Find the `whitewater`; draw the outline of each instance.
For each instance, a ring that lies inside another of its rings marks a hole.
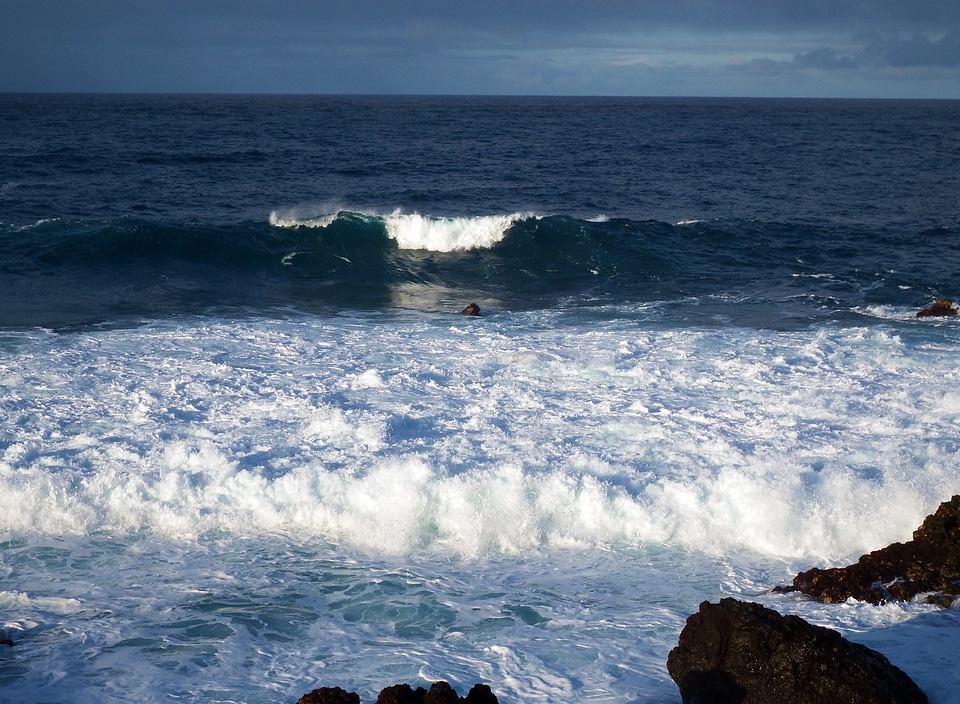
[[[515,213],[507,215],[472,217],[429,217],[416,212],[405,213],[398,209],[385,216],[378,216],[372,213],[351,213],[342,211],[311,217],[299,217],[293,212],[282,215],[275,211],[270,213],[269,221],[272,226],[286,228],[328,228],[341,216],[380,220],[383,224],[387,234],[402,250],[425,250],[439,252],[449,252],[479,248],[489,248],[502,240],[511,226],[520,220],[535,218],[533,213]]]
[[[916,681],[934,704],[951,704],[960,683],[960,611],[915,602],[822,604],[771,589],[810,567],[847,565],[864,553],[903,540],[960,487],[960,322],[916,317],[919,308],[956,294],[960,136],[956,102],[584,100],[209,96],[0,96],[0,308],[0,642],[0,702],[290,702],[319,686],[341,686],[371,703],[386,685],[447,680],[462,694],[482,681],[506,704],[547,701],[680,704],[665,658],[700,603],[731,596],[799,616],[879,651]],[[481,316],[459,314],[474,301]]]
[[[895,633],[896,647],[881,648],[937,701],[950,701],[942,665],[957,652],[935,637],[958,618],[919,604],[819,606],[766,590],[812,564],[833,564],[908,536],[946,493],[960,491],[956,467],[960,380],[944,367],[953,349],[931,340],[925,327],[907,338],[888,329],[841,329],[789,334],[730,331],[637,330],[635,315],[604,312],[495,314],[479,319],[417,314],[261,321],[170,321],[121,330],[3,335],[4,436],[12,438],[0,458],[4,531],[4,575],[4,634],[19,643],[4,667],[8,701],[52,700],[68,681],[76,702],[170,695],[192,701],[288,701],[321,684],[347,686],[373,698],[385,682],[445,679],[463,687],[483,679],[506,701],[553,699],[679,701],[663,665],[685,618],[701,600],[733,594],[837,628],[874,647]]]

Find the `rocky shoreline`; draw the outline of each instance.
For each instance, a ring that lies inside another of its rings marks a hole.
[[[797,591],[825,603],[840,603],[850,598],[875,604],[891,601],[904,601],[920,599],[927,603],[948,607],[954,606],[960,598],[960,494],[941,504],[935,513],[927,517],[908,542],[892,544],[882,549],[864,555],[854,564],[845,567],[826,569],[813,568],[797,575],[790,587],[776,587],[775,591]]]
[[[718,604],[703,602],[680,633],[678,645],[669,653],[667,664],[669,674],[679,688],[683,704],[927,704],[928,698],[908,676],[888,661],[882,654],[843,638],[838,632],[811,624],[798,616],[784,616],[759,604],[724,597]],[[877,604],[893,601],[919,600],[944,607],[956,607],[960,601],[960,494],[945,502],[914,531],[912,539],[866,554],[850,566],[826,569],[813,568],[797,575],[790,586],[776,586],[771,592],[798,592],[824,603],[839,603],[851,599]],[[401,684],[382,689],[375,704],[500,704],[488,684],[476,684],[465,697],[460,697],[447,682],[437,682],[428,690]],[[315,689],[301,698],[296,704],[360,704],[359,696],[335,687]]]

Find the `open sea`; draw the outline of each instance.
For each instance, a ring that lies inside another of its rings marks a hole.
[[[0,640],[0,702],[6,704],[148,702],[290,704],[317,686],[342,686],[371,704],[383,686],[447,680],[461,693],[484,681],[505,704],[554,703],[680,704],[664,662],[698,603],[732,596],[800,616],[879,651],[913,678],[935,704],[953,704],[960,684],[960,612],[919,604],[822,604],[769,590],[809,567],[847,565],[865,552],[905,539],[943,501],[960,492],[960,318],[915,318],[936,298],[960,298],[960,101],[20,95],[0,95]],[[474,301],[481,317],[459,314]]]

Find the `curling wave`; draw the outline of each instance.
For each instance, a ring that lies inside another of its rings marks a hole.
[[[599,217],[590,219],[518,212],[467,217],[439,217],[396,211],[384,215],[338,210],[329,215],[274,211],[264,221],[216,225],[190,223],[169,224],[125,219],[102,221],[47,219],[26,227],[0,226],[1,271],[6,285],[0,292],[0,326],[56,327],[123,320],[225,312],[275,313],[281,310],[316,313],[348,309],[377,310],[408,308],[431,311],[461,309],[466,300],[477,300],[499,309],[614,306],[652,306],[688,322],[692,314],[700,323],[803,326],[838,315],[860,316],[877,305],[909,311],[935,295],[916,290],[927,281],[946,280],[953,272],[896,272],[888,266],[903,243],[876,241],[868,252],[851,246],[858,233],[810,232],[810,227],[775,223],[668,222]],[[941,268],[948,267],[949,259],[930,262]]]
[[[358,218],[380,222],[389,237],[395,240],[401,250],[425,250],[437,252],[449,252],[491,247],[504,239],[509,229],[519,221],[537,217],[529,213],[518,213],[471,217],[433,217],[396,210],[384,217],[341,211],[331,214],[305,218],[271,212],[269,220],[271,226],[282,228],[327,228],[340,219]]]

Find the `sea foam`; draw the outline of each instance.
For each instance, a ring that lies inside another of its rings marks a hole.
[[[311,228],[325,228],[335,221],[339,213],[326,214],[310,217],[300,217],[293,213],[281,214],[276,211],[271,211],[269,218],[270,225],[274,227],[291,229],[300,227]]]
[[[911,346],[882,330],[851,329],[786,335],[746,331],[637,331],[625,323],[600,329],[512,332],[505,327],[412,317],[402,324],[286,321],[156,326],[62,338],[28,336],[0,369],[6,387],[4,434],[13,439],[0,454],[0,530],[51,535],[146,531],[179,540],[210,534],[292,533],[388,554],[428,553],[452,556],[517,555],[546,548],[585,549],[615,545],[673,544],[714,555],[745,550],[778,558],[838,561],[905,537],[939,501],[960,489],[954,470],[958,449],[951,439],[960,391],[931,364],[938,350]]]
[[[400,209],[384,216],[374,213],[353,213],[339,209],[336,213],[305,217],[295,213],[281,214],[276,211],[270,212],[269,221],[271,226],[281,228],[327,228],[341,217],[351,215],[375,219],[382,222],[387,235],[396,241],[400,249],[446,252],[490,247],[502,240],[511,226],[520,220],[536,217],[530,213],[517,213],[498,215],[451,217],[428,216],[417,213],[404,213]]]
[[[386,217],[386,227],[389,235],[396,240],[401,249],[420,249],[444,252],[490,247],[503,239],[507,231],[515,222],[530,216],[518,213],[505,215],[470,217],[446,217],[442,218],[426,217],[416,213],[405,214],[398,211]]]

